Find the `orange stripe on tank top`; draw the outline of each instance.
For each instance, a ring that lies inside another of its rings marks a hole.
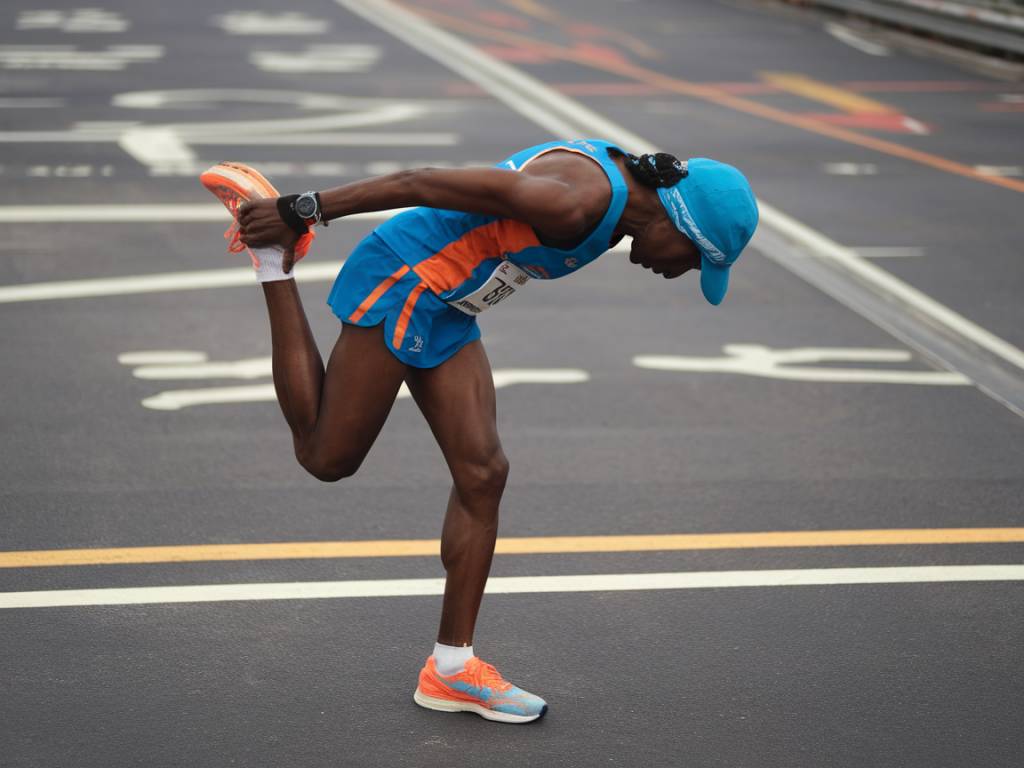
[[[506,219],[499,219],[470,230],[435,254],[417,264],[413,269],[433,292],[439,294],[453,289],[462,284],[482,261],[508,253],[513,253],[541,244],[533,230],[527,223]]]
[[[418,299],[421,294],[427,287],[426,283],[421,282],[411,291],[406,301],[397,323],[393,339],[393,348],[400,349],[407,330],[408,324]]]
[[[383,294],[408,272],[410,268],[406,265],[404,265],[386,278],[375,288],[349,317],[349,321],[356,324],[365,314],[380,298]]]

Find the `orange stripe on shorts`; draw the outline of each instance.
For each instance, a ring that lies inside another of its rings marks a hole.
[[[421,282],[410,292],[397,323],[393,339],[393,348],[400,349],[407,330],[408,324],[418,299],[422,292],[427,288],[426,284]]]
[[[486,259],[500,256],[504,253],[513,253],[541,244],[530,225],[515,220],[499,219],[470,230],[435,254],[417,264],[413,270],[434,292],[440,294],[458,287],[470,276],[478,265]]]
[[[358,322],[373,305],[379,300],[381,296],[409,271],[408,265],[404,265],[386,278],[375,288],[349,317],[349,321],[353,323]]]

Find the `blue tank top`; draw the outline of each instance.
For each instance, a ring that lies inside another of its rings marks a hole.
[[[396,215],[374,231],[420,278],[430,290],[443,300],[452,303],[479,290],[509,261],[531,278],[555,279],[569,274],[593,261],[610,247],[610,240],[627,201],[628,187],[607,149],[617,147],[609,142],[593,139],[538,144],[518,152],[495,166],[518,171],[538,157],[552,151],[570,151],[589,157],[601,166],[609,180],[612,192],[608,207],[602,219],[581,244],[569,250],[543,245],[531,227],[525,223],[495,216],[421,207]]]

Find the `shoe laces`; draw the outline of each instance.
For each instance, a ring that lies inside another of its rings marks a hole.
[[[478,659],[479,663],[478,671],[481,681],[494,690],[502,692],[506,691],[512,687],[511,683],[504,679],[494,666]]]
[[[229,200],[225,201],[229,211],[232,215],[233,219],[232,223],[224,233],[224,238],[228,241],[227,250],[232,253],[239,253],[247,248],[240,240],[240,231],[237,220],[238,210],[242,201],[236,197],[231,197]]]
[[[237,253],[248,251],[254,267],[259,268],[259,262],[255,255],[240,239],[240,230],[237,219],[238,211],[244,201],[235,195],[224,199],[225,204],[234,219],[224,233],[224,238],[228,241],[227,248],[228,252]],[[293,248],[296,262],[306,256],[315,237],[315,233],[311,230],[299,237]]]

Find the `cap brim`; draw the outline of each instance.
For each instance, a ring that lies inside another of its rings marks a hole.
[[[708,302],[713,305],[719,305],[723,300],[728,288],[730,266],[719,266],[710,261],[706,256],[702,255],[701,262],[701,286],[702,292]]]

